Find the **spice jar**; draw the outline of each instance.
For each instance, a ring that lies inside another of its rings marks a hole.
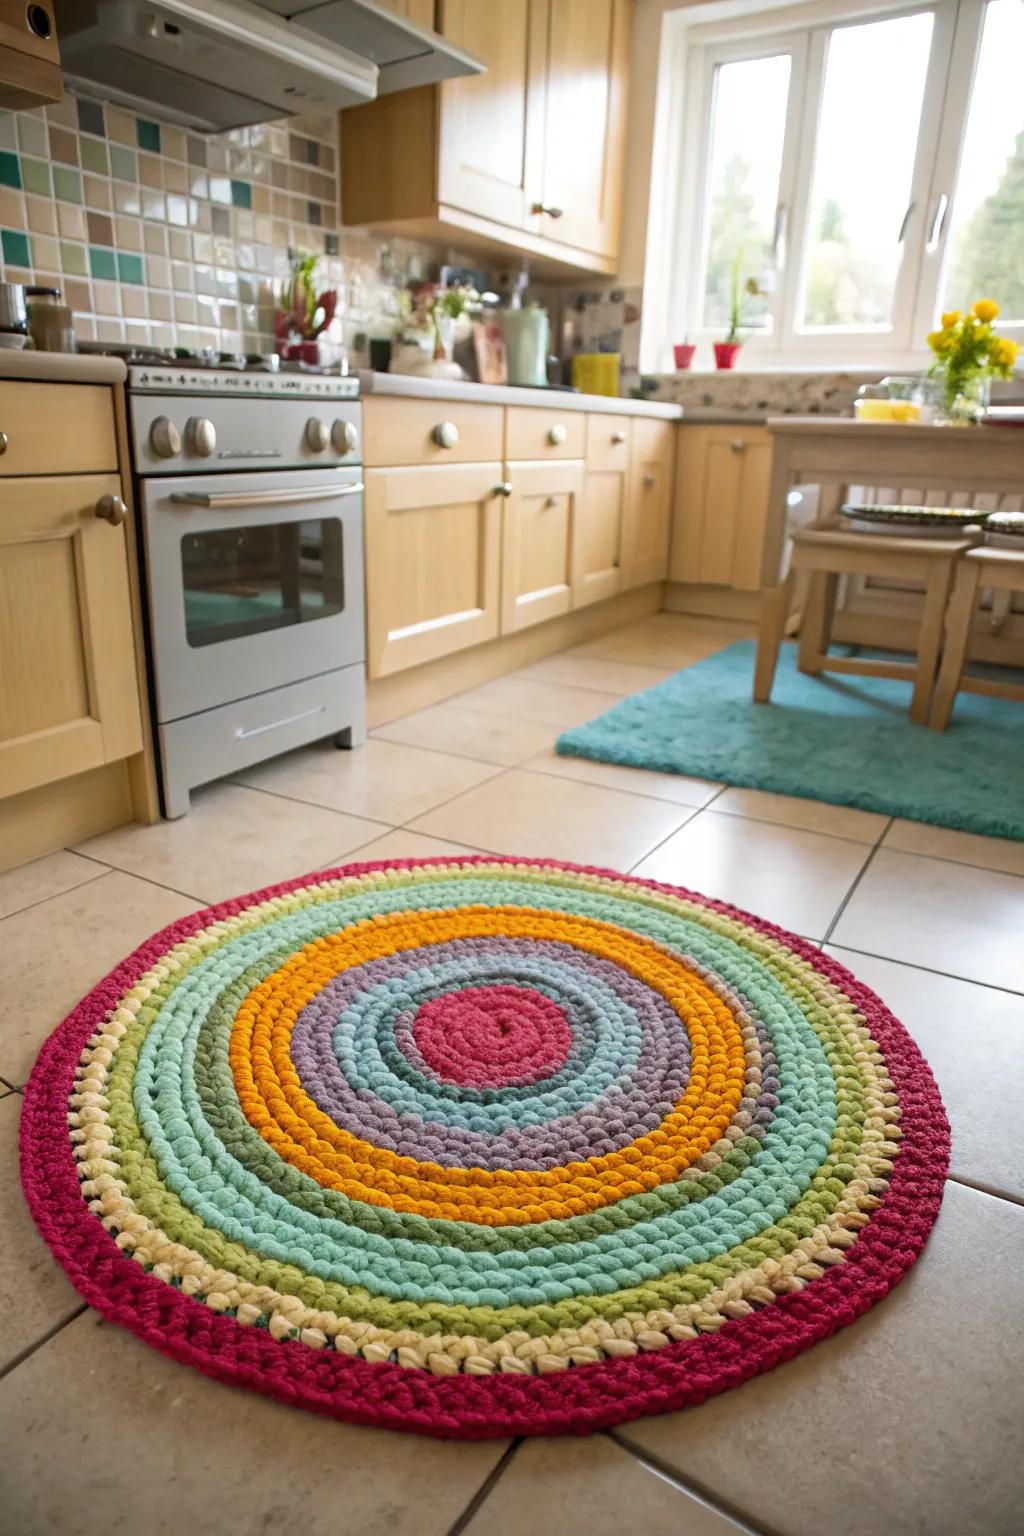
[[[31,286],[26,289],[29,334],[36,349],[49,352],[76,352],[72,310],[63,302],[60,290],[56,288]]]

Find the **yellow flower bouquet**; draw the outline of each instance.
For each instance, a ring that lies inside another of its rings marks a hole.
[[[988,387],[991,377],[1008,378],[1013,375],[1020,348],[1017,343],[994,332],[991,325],[999,314],[999,306],[993,299],[978,299],[966,315],[954,310],[944,313],[941,318],[941,328],[928,334],[927,341],[936,358],[928,372],[943,378],[946,419],[955,422],[979,421],[987,405]]]

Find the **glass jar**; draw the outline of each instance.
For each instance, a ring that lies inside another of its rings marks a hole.
[[[28,330],[34,346],[38,351],[72,353],[76,351],[72,309],[63,303],[60,290],[55,288],[29,286],[26,290],[28,314]]]

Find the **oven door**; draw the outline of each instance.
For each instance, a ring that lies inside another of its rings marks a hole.
[[[364,660],[364,629],[361,471],[357,468],[145,479],[140,488],[157,716],[164,723]]]

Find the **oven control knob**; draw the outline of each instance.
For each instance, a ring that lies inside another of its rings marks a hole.
[[[186,430],[187,439],[192,450],[202,456],[207,457],[211,456],[215,450],[217,438],[216,432],[213,422],[205,418],[194,417],[189,420]]]
[[[155,454],[162,458],[172,458],[180,453],[182,444],[181,435],[176,425],[166,416],[161,415],[154,420],[151,427],[149,437],[150,446]]]
[[[331,434],[333,446],[340,455],[356,451],[359,443],[359,437],[358,430],[354,422],[338,419],[333,422]]]
[[[325,422],[319,418],[313,417],[308,420],[305,431],[305,441],[308,448],[316,453],[325,452],[330,442],[330,432]]]

